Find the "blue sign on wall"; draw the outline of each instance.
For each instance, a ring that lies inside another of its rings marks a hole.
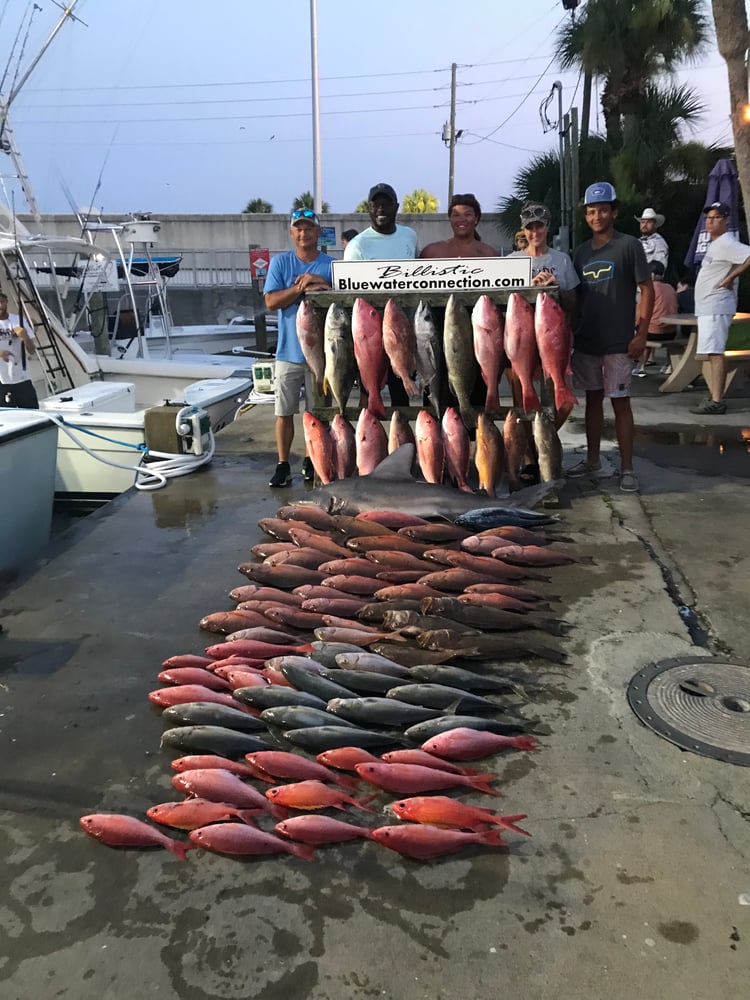
[[[323,226],[321,229],[321,234],[319,238],[319,246],[323,247],[326,246],[334,246],[336,243],[336,229],[332,226]]]

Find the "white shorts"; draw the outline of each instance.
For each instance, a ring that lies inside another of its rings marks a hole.
[[[275,402],[274,415],[281,418],[298,414],[301,388],[305,387],[305,393],[308,400],[312,399],[313,387],[313,379],[311,369],[304,363],[295,363],[276,360],[274,374]]]
[[[733,314],[714,314],[710,315],[697,317],[698,328],[696,355],[723,354],[726,347],[729,329],[733,319]]]
[[[574,388],[585,391],[597,391],[602,390],[607,398],[624,398],[630,396],[631,378],[633,362],[626,354],[615,354],[596,356],[574,350],[571,361]]]

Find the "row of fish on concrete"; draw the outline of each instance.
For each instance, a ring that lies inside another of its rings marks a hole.
[[[181,859],[192,847],[243,857],[285,853],[309,860],[318,846],[358,839],[372,840],[412,859],[427,860],[477,845],[507,848],[525,830],[517,825],[526,814],[505,815],[443,794],[448,791],[497,796],[496,775],[465,768],[463,763],[510,750],[533,751],[537,742],[511,704],[519,692],[512,665],[538,659],[565,663],[565,655],[548,637],[565,634],[565,625],[550,612],[555,598],[537,589],[551,566],[592,561],[555,545],[571,541],[553,532],[556,518],[518,507],[478,511],[493,526],[481,531],[388,509],[333,516],[314,503],[287,506],[258,524],[269,539],[252,547],[253,559],[238,566],[248,581],[230,592],[235,608],[205,615],[199,626],[224,637],[201,652],[167,657],[157,678],[164,685],[148,695],[166,723],[161,745],[182,755],[172,761],[172,786],[186,798],[154,804],[143,819],[119,814],[91,814],[79,821],[84,831],[109,846],[164,847]],[[366,826],[383,812],[404,822]],[[165,834],[160,826],[188,832],[188,842]],[[323,813],[330,808],[349,812],[346,822]],[[377,803],[381,791],[406,798]]]
[[[387,301],[383,314],[361,297],[356,299],[350,314],[344,306],[335,303],[328,307],[324,322],[311,300],[303,301],[297,315],[297,335],[306,360],[322,393],[331,392],[343,416],[357,376],[367,397],[367,407],[380,421],[386,418],[381,392],[386,383],[388,363],[410,397],[421,397],[422,393],[412,376],[416,371],[423,389],[428,389],[440,416],[444,410],[440,398],[440,377],[445,364],[450,389],[458,401],[460,412],[468,427],[474,427],[475,413],[470,399],[479,372],[486,387],[485,412],[494,417],[500,414],[498,387],[504,369],[509,364],[521,383],[524,411],[529,412],[542,408],[532,381],[541,370],[553,381],[556,409],[569,412],[576,401],[565,380],[569,373],[572,338],[564,312],[551,294],[541,292],[534,307],[521,295],[514,292],[509,295],[505,316],[488,295],[479,296],[471,312],[453,295],[446,304],[442,336],[430,306],[420,301],[413,322],[394,300]]]

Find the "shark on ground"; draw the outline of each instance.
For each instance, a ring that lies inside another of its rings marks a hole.
[[[312,491],[302,503],[314,503],[332,514],[354,515],[374,510],[396,510],[425,518],[442,518],[452,520],[466,512],[480,509],[509,510],[520,513],[525,510],[529,520],[536,520],[542,517],[531,509],[551,493],[561,488],[561,481],[552,481],[528,487],[505,498],[492,498],[463,491],[453,487],[427,483],[414,478],[412,471],[415,455],[415,445],[404,444],[393,452],[369,474],[336,481]]]

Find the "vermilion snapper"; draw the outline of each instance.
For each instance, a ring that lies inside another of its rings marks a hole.
[[[311,845],[322,845],[350,841],[358,838],[365,839],[371,839],[371,829],[362,827],[329,817],[317,815],[305,815],[290,818],[275,825],[276,831],[293,840]]]
[[[254,825],[253,816],[262,810],[257,809],[243,810],[231,805],[194,797],[182,801],[164,803],[150,807],[147,811],[147,816],[154,821],[167,826],[184,830],[191,830],[217,822],[223,822],[235,818],[248,825]]]
[[[463,727],[459,727],[440,734],[422,743],[422,749],[430,753],[452,760],[476,760],[505,749],[512,748],[524,751],[536,751],[538,740],[532,736],[507,736]]]
[[[408,794],[448,788],[462,785],[492,795],[500,794],[490,787],[489,783],[495,779],[493,775],[457,775],[418,765],[381,763],[370,763],[357,764],[354,769],[360,777],[379,788],[399,794]]]
[[[528,836],[529,833],[516,825],[518,821],[526,818],[526,814],[518,814],[503,816],[497,814],[488,809],[469,805],[447,796],[420,796],[410,798],[391,804],[390,809],[400,819],[443,827],[452,827],[476,831],[485,828],[488,824]]]
[[[89,814],[79,819],[79,825],[90,836],[109,846],[118,847],[163,847],[181,860],[186,860],[186,853],[193,846],[173,839],[142,821],[132,817],[118,814]]]
[[[386,826],[372,830],[371,838],[387,848],[417,860],[425,860],[460,851],[465,847],[477,844],[505,847],[510,846],[502,839],[500,830],[488,830],[480,832],[466,832],[446,829],[425,825],[411,825],[407,826]]]
[[[311,847],[284,841],[280,838],[252,827],[235,823],[224,823],[200,828],[192,831],[189,835],[193,845],[215,852],[239,856],[266,855],[285,853],[307,860],[312,860],[314,853]]]
[[[347,804],[371,813],[375,810],[368,809],[366,803],[369,799],[362,800],[353,798],[316,780],[306,780],[291,784],[269,789],[264,793],[270,801],[289,808],[300,809],[312,809],[331,808],[342,809]]]

